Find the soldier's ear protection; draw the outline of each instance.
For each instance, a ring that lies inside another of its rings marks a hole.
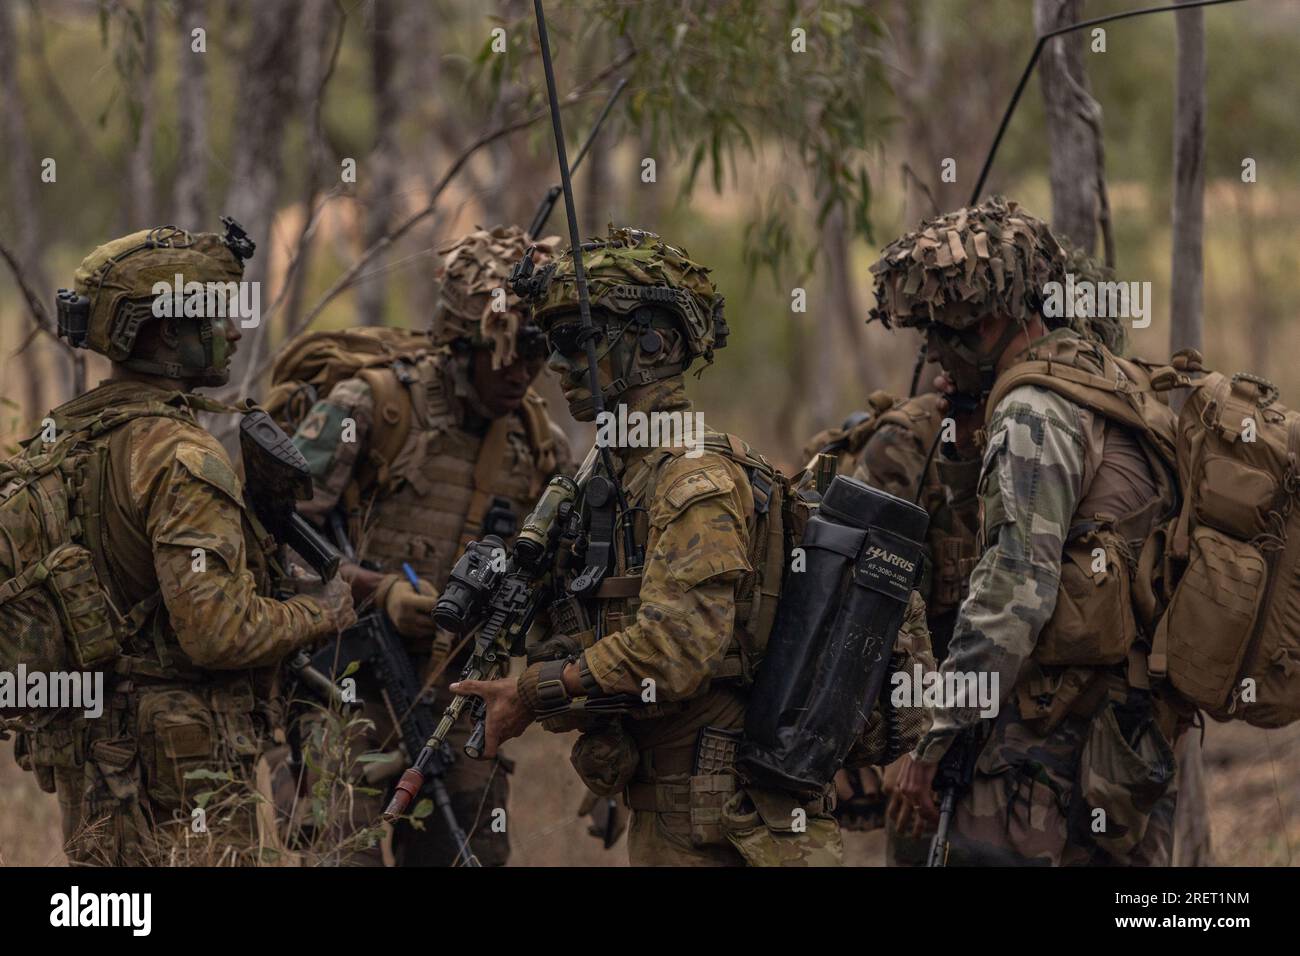
[[[57,335],[64,339],[73,347],[80,348],[84,347],[87,339],[90,310],[90,298],[68,289],[58,289],[56,297],[57,325]]]

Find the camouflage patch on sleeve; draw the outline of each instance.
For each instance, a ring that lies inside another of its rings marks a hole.
[[[317,402],[300,424],[292,439],[306,459],[313,477],[315,494],[310,502],[304,502],[300,510],[309,518],[320,518],[334,507],[352,478],[363,447],[369,436],[373,420],[373,400],[369,386],[358,377],[339,382],[331,391],[328,397]],[[352,421],[355,434],[345,435],[349,419]]]

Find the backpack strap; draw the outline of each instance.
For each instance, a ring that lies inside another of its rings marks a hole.
[[[537,471],[541,474],[548,475],[555,471],[556,463],[556,443],[546,411],[546,401],[530,387],[520,411],[525,427],[526,439],[536,458]]]
[[[411,390],[417,378],[401,360],[394,360],[385,366],[359,368],[356,375],[370,388],[375,412],[375,420],[368,440],[369,452],[367,459],[356,471],[354,479],[361,497],[374,488],[384,486],[394,477],[391,472],[392,466],[405,445],[411,431],[413,419],[413,399]]]
[[[474,540],[480,537],[483,521],[493,496],[493,480],[500,472],[504,459],[510,425],[510,416],[503,416],[493,420],[480,446],[473,474],[473,491],[462,529],[459,547],[462,551]]]

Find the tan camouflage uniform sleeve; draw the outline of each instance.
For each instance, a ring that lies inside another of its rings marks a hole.
[[[853,477],[896,496],[912,501],[925,470],[927,449],[921,447],[915,435],[907,429],[897,424],[887,423],[880,426],[863,448]]]
[[[314,497],[299,506],[299,511],[311,520],[320,521],[337,505],[367,447],[373,423],[373,398],[369,387],[361,378],[351,378],[338,382],[326,398],[319,400],[300,424],[292,440],[307,460],[313,476]],[[349,434],[348,420],[354,423],[354,434]]]
[[[733,630],[736,582],[749,570],[747,516],[753,511],[752,493],[743,472],[730,461],[709,453],[696,459],[677,458],[664,467],[658,478],[656,499],[650,503],[646,562],[635,623],[607,636],[585,652],[588,669],[606,693],[642,693],[644,679],[654,680],[656,699],[661,702],[689,699],[705,691],[721,664]]]
[[[144,525],[152,547],[155,572],[172,627],[183,650],[197,666],[212,669],[240,669],[273,664],[297,646],[328,631],[328,618],[313,599],[299,595],[285,602],[259,596],[254,576],[247,566],[241,485],[220,444],[199,428],[156,419],[133,446],[130,476],[133,500],[145,503]]]
[[[1011,391],[996,408],[989,424],[980,489],[985,541],[989,543],[971,575],[970,592],[960,609],[947,656],[939,667],[946,680],[949,673],[987,673],[998,681],[999,707],[1009,698],[1022,665],[1055,609],[1065,537],[1084,488],[1089,414],[1056,393],[1033,386],[1022,386]],[[924,762],[939,761],[957,731],[980,720],[980,707],[976,706],[935,708],[932,728],[917,747],[917,758]]]

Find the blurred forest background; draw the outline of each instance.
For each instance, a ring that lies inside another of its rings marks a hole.
[[[527,223],[556,175],[532,5],[524,0],[3,0],[0,12],[0,445],[30,433],[41,414],[108,371],[97,355],[72,355],[50,334],[54,292],[99,242],[160,223],[219,232],[218,216],[233,215],[259,244],[246,278],[262,280],[263,326],[245,331],[229,396],[262,393],[274,354],[297,331],[368,323],[425,327],[435,296],[435,248],[474,224]],[[629,83],[575,181],[583,235],[602,233],[607,222],[654,229],[710,266],[727,299],[730,345],[690,389],[712,427],[738,432],[788,469],[811,433],[837,423],[876,387],[906,393],[919,339],[863,324],[872,302],[868,268],[881,246],[922,216],[964,204],[1038,32],[1140,6],[1138,0],[645,0],[555,2],[547,12],[571,158],[618,78]],[[1134,353],[1161,359],[1174,347],[1201,343],[1211,366],[1255,371],[1279,383],[1286,403],[1300,405],[1300,324],[1291,320],[1300,285],[1300,122],[1300,1],[1246,0],[1189,13],[1119,21],[1048,45],[1009,128],[985,191],[1008,194],[1114,265],[1116,278],[1153,283],[1152,325],[1130,333]],[[1206,754],[1220,862],[1289,864],[1300,834],[1300,734],[1244,732],[1212,727]],[[515,790],[545,780],[549,801],[517,804],[517,832],[535,834],[517,862],[614,862],[624,857],[573,842],[578,786],[566,763],[567,741],[530,734]],[[53,803],[3,756],[0,760],[0,861],[56,862]],[[545,231],[567,237],[561,203]]]

